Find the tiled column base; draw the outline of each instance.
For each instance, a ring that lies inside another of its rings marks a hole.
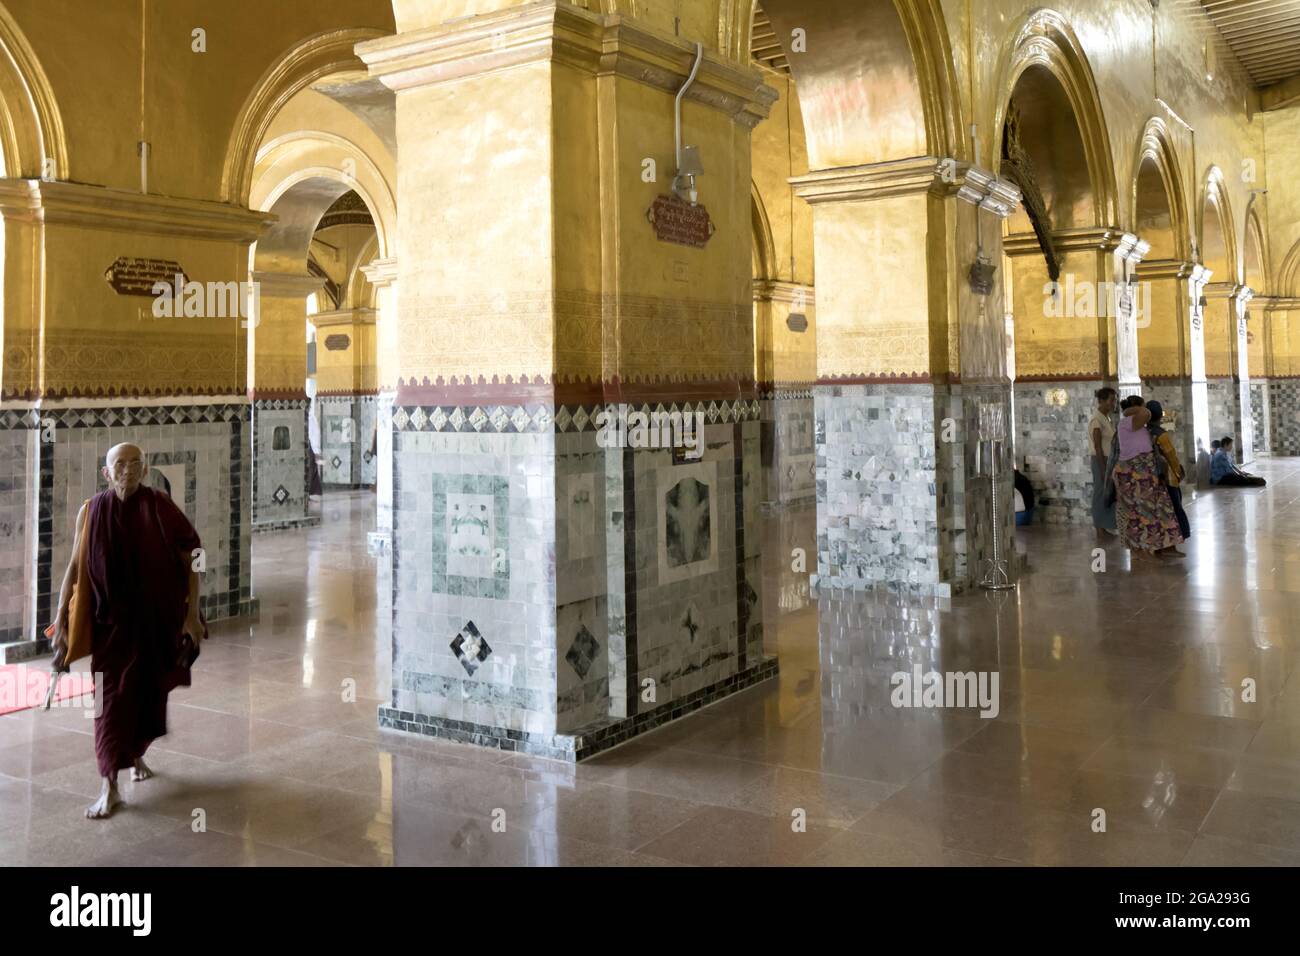
[[[392,419],[394,392],[384,391],[377,396],[375,404],[377,457],[375,475],[376,500],[375,511],[375,530],[370,533],[368,546],[371,553],[387,553],[391,545],[393,497],[393,479],[392,452],[393,446]]]
[[[760,403],[763,450],[764,505],[771,508],[815,501],[816,494],[814,399],[810,386],[806,389],[777,389],[765,395]]]
[[[1212,379],[1207,382],[1208,416],[1211,440],[1218,440],[1225,436],[1238,437],[1238,413],[1239,401],[1237,391],[1238,385],[1230,379]]]
[[[304,399],[259,399],[253,402],[253,530],[258,532],[299,527],[318,523],[318,516],[309,515],[307,504],[307,472],[309,457],[307,429],[308,400]]]
[[[1163,379],[1143,384],[1142,395],[1148,401],[1156,400],[1160,402],[1164,411],[1165,427],[1170,433],[1185,472],[1190,475],[1196,475],[1198,455],[1195,441],[1193,388],[1190,381]]]
[[[1268,380],[1251,378],[1250,387],[1254,450],[1256,456],[1268,456],[1272,454],[1271,393]]]
[[[12,661],[37,630],[33,621],[37,574],[37,529],[39,523],[36,505],[40,485],[39,468],[39,445],[41,437],[38,412],[19,408],[0,410],[0,663]]]
[[[1280,456],[1300,456],[1300,379],[1288,378],[1275,378],[1268,381],[1272,454]]]
[[[251,596],[249,554],[250,522],[248,439],[250,405],[235,401],[204,404],[163,404],[48,408],[3,414],[0,447],[8,446],[9,460],[5,467],[22,478],[23,512],[27,516],[20,553],[34,553],[32,599],[20,622],[11,603],[3,606],[6,645],[1,653],[5,662],[28,659],[48,652],[48,642],[39,632],[50,622],[71,548],[76,514],[83,501],[105,487],[99,466],[111,445],[129,440],[142,446],[149,469],[147,483],[170,494],[197,529],[205,546],[206,569],[203,575],[201,606],[209,621],[255,613],[258,603]],[[41,442],[26,426],[36,415],[42,424],[40,431],[52,435],[53,442]],[[17,498],[13,492],[0,507],[17,508]],[[25,448],[22,463],[16,459],[18,446]]]
[[[524,406],[402,407],[394,409],[393,640],[393,700],[379,712],[382,726],[577,760],[770,675],[776,663],[763,661],[758,535],[744,536],[745,527],[757,528],[759,465],[757,402],[708,403],[702,460],[676,460],[673,449],[604,449],[597,444],[593,408]]]
[[[1007,386],[946,386],[883,384],[819,385],[816,390],[818,509],[818,561],[813,583],[818,589],[882,590],[945,596],[977,582],[991,553],[992,490],[987,471],[977,475],[981,406],[1000,406],[1004,426],[1009,429],[1009,392]],[[1009,446],[1003,441],[999,493],[1004,531],[1005,557],[1010,558],[1014,514]]]
[[[999,554],[1009,578],[1016,578],[1014,535],[1015,514],[1012,436],[1012,392],[1009,383],[981,385],[965,384],[937,388],[937,450],[941,567],[954,592],[979,584],[989,574],[994,553],[993,528],[994,517],[992,452],[1001,449],[996,466],[998,484],[997,505],[1001,523]],[[1001,419],[1004,438],[996,445],[986,440],[982,445],[981,420]],[[941,588],[935,592],[942,597],[946,592]],[[955,425],[955,433],[948,426],[949,421]]]
[[[1086,429],[1096,403],[1095,391],[1107,384],[1101,380],[1083,381],[1017,382],[1015,388],[1016,443],[1015,456],[1021,471],[1033,486],[1036,498],[1035,521],[1052,524],[1090,524],[1092,483]]]
[[[328,395],[318,397],[318,413],[321,417],[322,485],[328,489],[356,489],[374,486],[377,472],[377,456],[371,445],[377,446],[376,421],[376,400],[374,395]]]
[[[533,733],[399,710],[386,706],[379,707],[379,723],[381,727],[504,750],[531,754],[566,761],[578,761],[624,743],[635,737],[778,675],[777,658],[766,658],[754,666],[673,700],[639,712],[631,717],[596,722],[570,734]]]

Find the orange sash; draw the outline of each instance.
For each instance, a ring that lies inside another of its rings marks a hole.
[[[87,536],[85,526],[89,510],[88,498],[81,510],[81,520],[77,527],[77,569],[69,604],[67,634],[67,648],[63,660],[54,662],[56,669],[66,670],[70,664],[89,655],[92,649],[91,588],[89,581]],[[56,624],[50,624],[45,631],[46,636],[52,638],[56,631]]]

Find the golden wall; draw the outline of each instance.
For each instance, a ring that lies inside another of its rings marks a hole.
[[[783,142],[789,178],[809,156],[814,167],[896,159],[919,152],[975,159],[967,128],[976,124],[982,165],[990,166],[1014,70],[1018,34],[1026,24],[1065,50],[1056,67],[1078,90],[1085,146],[1105,159],[1094,177],[1096,225],[1136,229],[1134,177],[1143,129],[1153,115],[1165,121],[1187,205],[1183,215],[1197,241],[1205,183],[1212,168],[1221,172],[1235,254],[1213,281],[1240,281],[1245,215],[1252,189],[1270,189],[1262,215],[1274,272],[1300,239],[1300,110],[1252,114],[1254,97],[1232,55],[1198,10],[1188,4],[1059,0],[1052,26],[1032,0],[914,0],[904,28],[891,0],[772,1],[765,5],[779,31],[798,21],[810,32],[808,52],[791,56],[799,100],[778,80],[775,116],[751,135],[718,104],[743,94],[739,73],[748,67],[749,3],[588,0],[557,12],[577,53],[408,91],[397,111],[404,164],[440,169],[446,185],[418,172],[401,177],[401,235],[472,239],[478,254],[427,256],[404,277],[403,308],[415,310],[398,341],[406,377],[492,374],[581,380],[732,377],[752,373],[751,188],[756,183],[771,222],[774,279],[811,284],[812,256],[803,254],[812,216],[780,186]],[[469,14],[541,17],[545,9],[497,0],[284,0],[272,18],[253,0],[214,6],[198,0],[141,5],[130,0],[7,0],[5,5],[43,67],[66,132],[68,168],[55,176],[136,195],[140,185],[139,139],[150,141],[149,193],[212,202],[223,199],[223,173],[241,111],[259,82],[287,51],[313,36],[348,28],[381,33],[432,26]],[[97,393],[243,390],[239,342],[225,330],[162,326],[140,331],[133,299],[105,296],[102,270],[120,255],[146,256],[163,247],[199,279],[246,279],[245,238],[143,232],[84,222],[49,228],[44,241],[47,300],[23,317],[23,294],[6,284],[4,394],[82,387]],[[852,282],[864,248],[913,279],[891,288],[889,300],[821,301],[820,320],[829,325],[826,368],[837,373],[915,375],[930,351],[913,309],[928,310],[925,261],[937,240],[915,200],[898,199],[865,217],[817,226],[818,273]],[[671,176],[671,85],[600,68],[590,44],[596,12],[628,15],[650,40],[639,41],[647,75],[684,75],[683,43],[699,39],[711,54],[715,100],[686,102],[687,139],[704,147],[702,192],[718,232],[703,251],[668,247],[648,234],[643,212]],[[1030,323],[1016,338],[1042,350],[1042,374],[1071,374],[1091,344]],[[82,376],[68,342],[134,342]],[[638,174],[643,157],[658,160],[659,183],[645,183]],[[774,353],[786,349],[775,316],[769,337]],[[206,30],[206,53],[192,50],[195,28]],[[6,273],[22,277],[35,266],[6,262]],[[32,354],[43,334],[49,354]]]
[[[751,141],[753,187],[752,210],[754,241],[753,260],[756,379],[765,384],[805,385],[816,379],[816,331],[812,209],[791,189],[789,178],[807,174],[808,164],[802,114],[789,74],[761,67],[765,83],[779,93],[768,117],[753,130]],[[792,312],[806,317],[806,330],[794,331],[787,322]]]

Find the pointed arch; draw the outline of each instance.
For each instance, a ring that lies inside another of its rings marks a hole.
[[[1172,236],[1172,257],[1185,262],[1191,257],[1192,236],[1187,213],[1188,205],[1179,162],[1170,140],[1167,124],[1159,117],[1152,117],[1147,121],[1138,145],[1129,200],[1133,231],[1142,239],[1151,240],[1143,231],[1143,201],[1140,185],[1145,169],[1154,169],[1162,184],[1169,215],[1169,230]]]
[[[1241,281],[1252,289],[1256,295],[1267,295],[1272,293],[1273,288],[1267,233],[1263,228],[1260,218],[1260,204],[1258,195],[1252,195],[1246,210],[1243,236],[1242,275]]]
[[[1237,253],[1235,222],[1223,174],[1218,166],[1210,165],[1203,181],[1201,198],[1197,210],[1197,250],[1199,261],[1212,272],[1211,280],[1217,282],[1240,282],[1240,271]]]
[[[3,153],[4,168],[0,173],[9,178],[69,178],[67,139],[57,102],[47,76],[21,29],[5,7],[0,4],[0,149]]]
[[[1110,139],[1094,74],[1078,39],[1065,17],[1053,10],[1039,9],[1028,14],[1012,34],[1002,55],[997,86],[1001,96],[994,123],[993,163],[1002,155],[1004,132],[1015,86],[1025,72],[1036,66],[1053,74],[1063,90],[1075,117],[1094,198],[1094,226],[1110,226],[1118,223],[1118,202]]]
[[[1300,298],[1300,240],[1297,241],[1288,252],[1277,273],[1278,280],[1275,291],[1279,296],[1294,298]]]

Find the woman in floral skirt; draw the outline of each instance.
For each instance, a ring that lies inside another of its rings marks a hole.
[[[1140,397],[1130,396],[1121,404],[1123,411],[1117,429],[1119,453],[1114,475],[1117,496],[1116,519],[1117,529],[1124,546],[1144,556],[1152,556],[1183,541],[1171,500],[1157,469],[1151,435],[1145,427],[1152,416]]]

